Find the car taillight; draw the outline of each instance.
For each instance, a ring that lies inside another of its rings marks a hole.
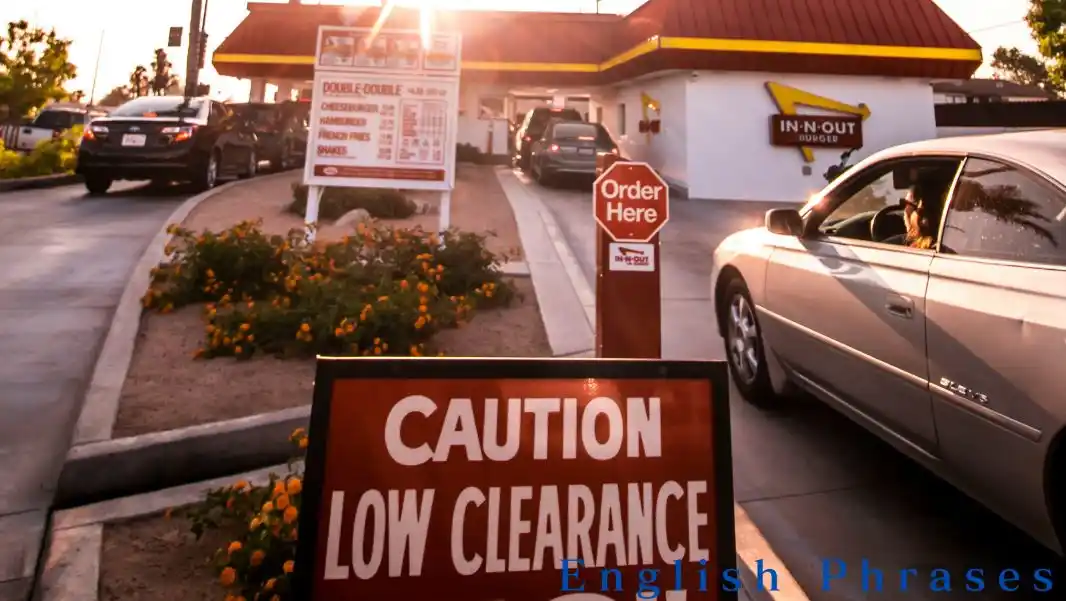
[[[180,142],[190,139],[196,130],[198,126],[170,126],[162,129],[161,134],[173,136],[171,140],[173,142]]]
[[[551,144],[549,147],[549,152],[559,152],[560,148],[559,145],[555,144]]]
[[[524,136],[523,139],[524,141],[528,142],[532,140],[532,137],[527,135],[528,136]]]
[[[84,129],[82,140],[87,141],[97,140],[96,139],[101,136],[105,136],[110,132],[106,126],[96,125],[91,125]]]

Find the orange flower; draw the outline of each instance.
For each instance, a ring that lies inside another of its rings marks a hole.
[[[235,569],[227,566],[221,572],[219,577],[219,581],[222,586],[230,586],[236,581],[237,574]]]
[[[285,487],[284,482],[279,480],[275,485],[272,491],[272,497],[275,498],[285,493]]]
[[[262,513],[267,514],[271,513],[274,509],[274,507],[273,503],[269,502],[264,503],[262,507]]]
[[[268,591],[273,589],[276,582],[276,579],[272,578],[268,580],[267,580],[265,584],[264,585],[263,590]]]
[[[286,524],[291,524],[297,519],[299,514],[298,510],[293,506],[291,505],[286,508],[283,515],[283,519]]]
[[[292,573],[294,568],[294,560],[288,560],[283,565],[283,572],[287,574]]]
[[[409,285],[408,281],[404,280],[403,279],[400,283],[400,288],[404,290],[408,290]]]
[[[300,325],[300,331],[306,333],[310,331],[310,325],[306,323]]]
[[[299,478],[293,477],[288,480],[286,488],[288,495],[293,496],[299,494],[302,490],[302,482]]]
[[[303,438],[299,441],[298,445],[300,449],[306,449],[308,445],[308,440],[307,438]]]
[[[260,565],[265,558],[265,553],[261,550],[257,550],[252,553],[249,560],[251,566],[256,567]]]
[[[242,549],[242,544],[238,541],[232,541],[228,547],[227,551],[228,555],[238,551]]]
[[[283,492],[283,493],[278,496],[275,501],[275,505],[278,510],[285,510],[290,505],[290,501],[288,495]]]

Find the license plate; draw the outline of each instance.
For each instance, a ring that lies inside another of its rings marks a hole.
[[[588,155],[592,155],[595,153],[594,149],[586,148],[584,148],[579,150],[579,154]]]
[[[141,147],[145,146],[146,140],[146,134],[124,134],[122,140],[122,146],[131,147]]]

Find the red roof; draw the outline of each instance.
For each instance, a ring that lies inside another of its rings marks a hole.
[[[966,78],[980,65],[980,46],[930,0],[650,0],[627,16],[505,11],[458,11],[437,13],[435,27],[440,30],[459,30],[463,35],[463,63],[523,63],[600,65],[599,72],[544,68],[500,69],[528,79],[530,75],[562,84],[573,78],[585,83],[601,83],[665,68],[696,68]],[[311,60],[274,60],[269,57],[313,57],[319,25],[370,27],[377,21],[380,6],[363,7],[248,3],[250,14],[215,51],[216,67],[222,75],[311,78]],[[652,38],[707,42],[709,47],[687,48],[666,47],[608,68],[603,63]],[[971,51],[962,57],[876,57],[854,46],[900,47],[919,51],[933,49]],[[824,54],[805,47],[746,49],[721,47],[739,41],[770,45],[780,42],[834,44],[839,52]],[[418,29],[418,12],[408,8],[393,8],[384,27],[392,29]]]

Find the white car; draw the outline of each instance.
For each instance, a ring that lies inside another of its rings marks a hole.
[[[62,132],[78,125],[86,125],[93,120],[107,113],[96,109],[87,109],[83,107],[50,106],[42,109],[30,124],[10,128],[14,131],[5,134],[5,144],[7,148],[24,152],[32,151],[42,141],[52,139],[62,134]]]
[[[765,227],[734,233],[713,254],[712,293],[734,383],[746,400],[761,406],[783,405],[790,389],[807,390],[1060,553],[1066,543],[1066,164],[1066,132],[1051,130],[922,141],[881,151],[854,166],[800,209],[773,209],[766,214]]]

